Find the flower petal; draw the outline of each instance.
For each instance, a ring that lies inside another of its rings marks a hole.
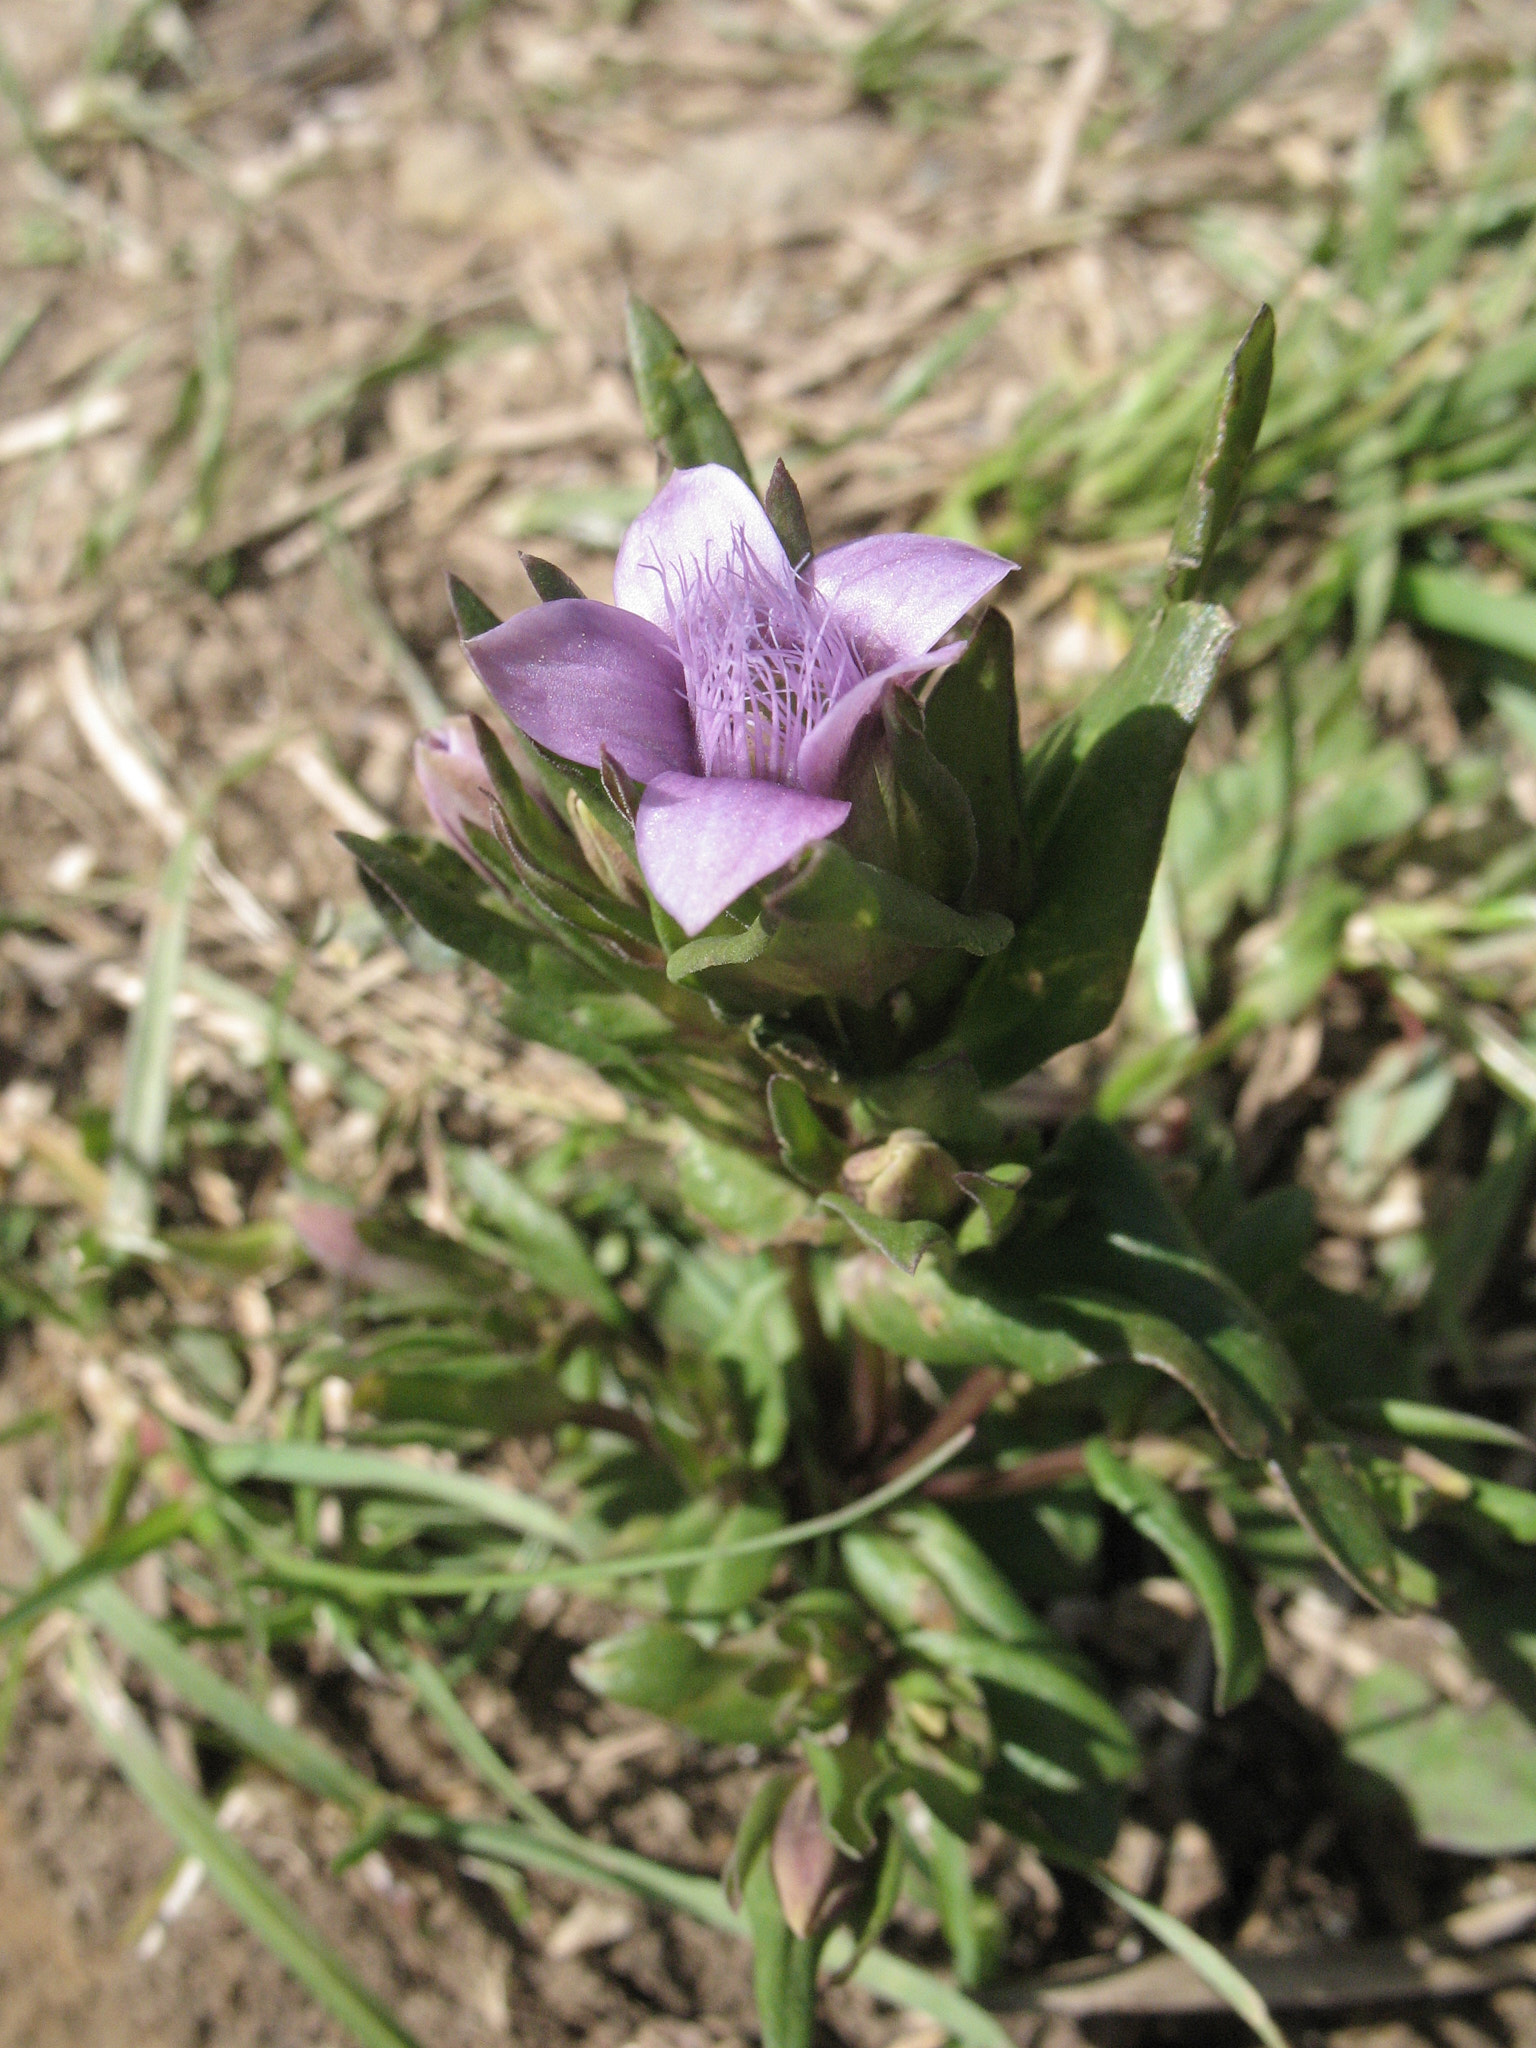
[[[814,588],[863,653],[867,667],[881,667],[924,653],[1017,565],[996,554],[956,540],[920,534],[900,533],[854,540],[815,557]]]
[[[521,732],[567,760],[598,768],[605,745],[628,773],[643,781],[668,768],[691,769],[696,760],[681,663],[671,641],[652,624],[623,610],[586,599],[565,599],[532,606],[464,644],[466,654],[498,705]]]
[[[737,533],[772,579],[783,582],[787,595],[794,590],[794,575],[783,548],[760,502],[741,478],[718,463],[676,471],[649,506],[630,525],[620,547],[614,570],[615,603],[665,629],[669,622],[665,583],[670,582],[675,596],[711,571],[717,573],[727,560]]]
[[[694,938],[743,892],[785,864],[806,847],[829,836],[845,822],[851,806],[764,780],[705,778],[668,771],[648,783],[636,820],[636,854],[646,882],[657,902]]]
[[[889,691],[935,669],[950,666],[966,649],[963,640],[890,665],[849,689],[802,742],[796,762],[796,780],[801,788],[825,797],[835,793],[849,747],[865,719],[877,713]]]

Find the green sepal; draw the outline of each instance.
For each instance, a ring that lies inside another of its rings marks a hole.
[[[570,576],[556,565],[529,553],[519,551],[519,558],[540,602],[582,599],[585,594]]]
[[[813,553],[812,540],[801,496],[781,457],[776,462],[764,495],[765,510],[792,567],[800,572],[809,562]]]
[[[983,1173],[961,1171],[956,1182],[974,1206],[955,1233],[957,1247],[962,1255],[991,1248],[999,1243],[1022,1214],[1021,1192],[1032,1170],[1021,1162],[1002,1162]]]
[[[707,934],[678,946],[667,958],[667,978],[674,983],[684,983],[691,976],[721,967],[736,968],[750,966],[769,949],[770,936],[759,918],[743,930],[721,934]]]
[[[946,905],[967,905],[977,870],[977,830],[965,792],[957,778],[937,759],[924,737],[922,709],[909,691],[895,688],[886,697],[877,715],[865,718],[854,737],[839,782],[839,791],[853,806],[849,817],[838,833],[838,842],[858,860],[898,876]]]
[[[626,307],[626,327],[631,368],[646,431],[679,469],[716,463],[733,471],[754,489],[750,466],[736,434],[705,379],[670,328],[646,303],[631,293]]]
[[[996,910],[1017,919],[1028,902],[1029,858],[1025,830],[1018,708],[1015,684],[1013,631],[1007,619],[995,609],[988,609],[961,659],[939,674],[923,702],[926,746],[964,791],[974,823],[977,854],[973,907]]]
[[[814,1778],[828,1835],[843,1853],[860,1861],[876,1850],[883,1804],[896,1791],[898,1775],[883,1747],[866,1734],[851,1733],[838,1743],[807,1740],[801,1748]]]
[[[1200,596],[1207,586],[1214,554],[1237,503],[1246,467],[1255,446],[1267,406],[1272,379],[1275,336],[1275,317],[1267,304],[1259,307],[1226,369],[1215,411],[1207,428],[1174,523],[1167,568],[1167,594],[1174,601]]]
[[[1078,713],[1058,724],[1024,761],[1025,819],[1034,867],[1030,910],[1020,918],[1013,942],[975,973],[944,1046],[970,1056],[984,1084],[1008,1084],[1067,1045],[1090,1039],[1109,1024],[1122,998],[1145,917],[1175,786],[1195,723],[1215,680],[1234,628],[1219,607],[1179,603],[1157,611],[1143,626],[1125,662]]]
[[[771,1773],[757,1786],[740,1821],[731,1851],[721,1873],[721,1886],[733,1908],[740,1911],[745,1883],[758,1861],[768,1850],[776,1824],[795,1779],[788,1771]]]
[[[450,605],[461,641],[468,641],[492,629],[502,622],[498,616],[461,578],[451,572],[446,576]]]

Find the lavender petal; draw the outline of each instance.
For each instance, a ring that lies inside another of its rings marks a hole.
[[[801,788],[827,798],[835,794],[846,755],[857,731],[867,718],[877,715],[889,691],[934,670],[951,665],[965,650],[965,642],[957,642],[892,664],[847,690],[801,743],[796,765],[796,781]]]
[[[527,609],[464,644],[466,655],[496,702],[520,732],[565,759],[598,768],[604,746],[637,779],[645,781],[667,769],[692,769],[696,758],[681,663],[670,640],[652,624],[621,609],[584,599],[559,599]]]
[[[717,463],[676,471],[649,506],[630,524],[619,550],[614,573],[615,603],[664,629],[670,621],[666,587],[670,584],[674,599],[722,570],[739,538],[774,582],[782,582],[787,596],[794,591],[794,576],[782,545],[760,502],[739,476]]]
[[[924,653],[1017,565],[1005,558],[963,542],[927,535],[898,533],[852,541],[817,556],[814,565],[815,590],[860,649],[868,668],[882,667]]]
[[[636,854],[651,894],[691,938],[698,935],[744,891],[784,865],[806,847],[833,834],[849,816],[850,805],[763,780],[712,778],[669,772],[654,778],[646,789],[636,820]]]

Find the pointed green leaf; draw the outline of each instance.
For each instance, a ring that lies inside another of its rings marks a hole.
[[[968,1055],[987,1084],[1009,1083],[1065,1046],[1092,1037],[1109,1024],[1122,997],[1146,914],[1174,790],[1189,740],[1232,634],[1231,621],[1218,607],[1176,603],[1155,614],[1143,627],[1126,661],[1077,714],[1056,727],[1025,761],[1025,820],[1035,861],[1030,904],[1011,943],[974,975],[946,1046]]]
[[[1174,525],[1168,561],[1168,595],[1175,600],[1200,596],[1206,586],[1214,554],[1237,502],[1246,466],[1257,440],[1267,406],[1273,371],[1275,323],[1271,308],[1261,304],[1227,368],[1214,414],[1207,428]]]
[[[1146,1469],[1116,1456],[1102,1439],[1092,1439],[1084,1447],[1085,1467],[1099,1496],[1127,1517],[1138,1531],[1164,1553],[1199,1601],[1208,1622],[1217,1667],[1216,1708],[1221,1712],[1253,1694],[1267,1670],[1264,1643],[1250,1598],[1227,1554],[1200,1529],[1170,1487]]]
[[[489,969],[499,979],[515,986],[522,973],[527,956],[528,938],[510,918],[486,906],[479,897],[480,883],[468,866],[445,848],[399,835],[375,842],[349,832],[337,835],[363,871],[420,927],[442,944]]]
[[[718,463],[732,470],[754,489],[750,468],[738,438],[708,384],[671,329],[649,306],[631,293],[627,304],[626,319],[630,362],[646,433],[663,448],[678,469]]]
[[[595,1265],[582,1235],[564,1214],[539,1200],[522,1182],[481,1148],[451,1148],[448,1161],[454,1180],[498,1233],[525,1262],[530,1276],[547,1291],[582,1303],[613,1328],[625,1328],[630,1320],[628,1311]]]
[[[837,1216],[851,1228],[860,1239],[907,1274],[914,1274],[925,1253],[953,1252],[953,1240],[941,1224],[925,1219],[902,1221],[874,1215],[853,1197],[839,1193],[825,1193],[819,1199],[819,1206]]]

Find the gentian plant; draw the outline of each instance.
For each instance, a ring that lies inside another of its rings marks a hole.
[[[1467,1560],[1494,1556],[1517,1594],[1536,1502],[1396,1442],[1476,1429],[1429,1406],[1366,1304],[1331,1294],[1303,1268],[1311,1238],[1244,1194],[1219,1157],[1189,1199],[1116,1129],[1088,1118],[1041,1130],[1018,1083],[1050,1056],[1105,1029],[1125,991],[1190,733],[1217,679],[1231,621],[1202,595],[1264,413],[1274,324],[1262,309],[1235,353],[1173,529],[1164,589],[1116,673],[1023,749],[1008,620],[983,606],[1011,565],[981,548],[913,533],[817,549],[782,463],[759,500],[739,441],[696,367],[654,312],[632,305],[629,335],[642,412],[672,471],[621,546],[611,606],[591,601],[549,563],[525,561],[538,602],[504,621],[461,583],[451,587],[466,653],[500,714],[459,721],[419,742],[418,772],[439,837],[349,842],[376,903],[408,940],[413,924],[499,979],[511,1030],[590,1061],[635,1105],[623,1172],[587,1140],[571,1223],[504,1181],[464,1190],[485,1224],[511,1228],[537,1285],[578,1305],[553,1336],[521,1308],[465,1381],[416,1343],[359,1373],[358,1403],[389,1424],[467,1425],[489,1435],[557,1433],[589,1521],[583,1583],[610,1581],[642,1618],[579,1660],[588,1686],[715,1742],[758,1745],[775,1763],[744,1819],[725,1882],[753,1937],[764,2041],[791,2048],[810,2041],[818,1974],[859,1964],[913,1872],[937,1908],[965,1985],[983,1984],[998,1948],[966,1847],[989,1819],[1093,1878],[1185,1951],[1273,2039],[1264,2009],[1190,1932],[1115,1887],[1102,1869],[1139,1745],[1093,1667],[1041,1614],[1074,1569],[1063,1517],[1128,1527],[1186,1581],[1210,1632],[1209,1707],[1249,1696],[1266,1668],[1254,1592],[1271,1573],[1321,1567],[1375,1608],[1439,1605],[1471,1640],[1500,1626]],[[598,1273],[594,1243],[630,1247]]]

